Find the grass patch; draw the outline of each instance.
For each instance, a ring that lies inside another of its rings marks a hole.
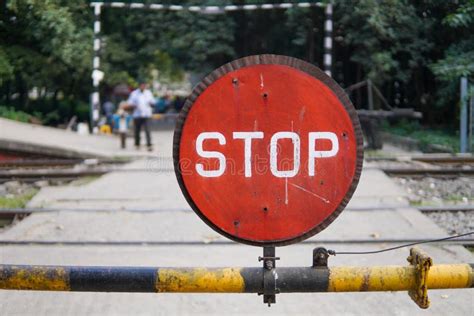
[[[417,200],[410,200],[409,203],[409,205],[414,207],[431,206],[435,206],[435,203],[428,203],[427,201]]]
[[[364,149],[364,158],[392,158],[396,156],[388,154],[387,153],[380,150],[366,149]]]
[[[82,177],[75,180],[69,183],[69,186],[82,186],[90,183],[100,178],[100,176],[85,176],[87,177]]]
[[[37,189],[32,189],[27,192],[22,194],[16,195],[12,197],[6,197],[0,196],[0,208],[24,208],[26,205],[33,197],[38,191]]]
[[[393,134],[412,138],[418,141],[422,150],[425,151],[429,145],[439,145],[445,147],[453,152],[459,152],[459,138],[449,130],[438,128],[426,128],[422,126],[416,121],[401,120],[401,121],[389,125],[388,123],[384,124],[382,128],[386,131]]]

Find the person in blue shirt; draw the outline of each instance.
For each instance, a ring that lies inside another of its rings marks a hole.
[[[146,136],[146,142],[148,150],[153,151],[152,146],[150,128],[150,121],[152,114],[152,108],[156,102],[150,90],[147,89],[147,83],[143,81],[140,81],[139,88],[133,91],[132,92],[129,97],[127,103],[133,110],[132,114],[134,122],[134,127],[135,145],[138,150],[140,147],[140,135],[142,127],[144,128]]]
[[[109,124],[107,125],[112,126],[113,121],[113,117],[115,110],[115,105],[109,100],[107,100],[103,105],[103,111],[105,115],[106,119],[106,124]]]
[[[155,105],[155,113],[165,113],[167,109],[168,105],[167,98],[166,94],[165,96],[159,97]]]

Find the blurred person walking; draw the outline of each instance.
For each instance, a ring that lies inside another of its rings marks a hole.
[[[111,100],[107,100],[103,105],[103,113],[105,114],[106,120],[106,124],[112,127],[113,121],[113,116],[115,111],[115,107],[114,103],[111,102]]]
[[[126,148],[126,139],[128,130],[130,123],[131,118],[128,114],[126,110],[127,106],[128,106],[126,102],[122,101],[119,105],[119,107],[117,113],[113,115],[114,125],[114,130],[120,137],[121,148],[124,149]]]
[[[152,146],[150,130],[150,119],[152,115],[152,108],[156,102],[150,90],[147,89],[147,83],[143,81],[139,81],[139,88],[133,91],[130,95],[127,102],[129,106],[133,109],[134,129],[135,145],[138,150],[140,147],[140,135],[142,127],[144,128],[146,135],[147,149],[152,152]]]

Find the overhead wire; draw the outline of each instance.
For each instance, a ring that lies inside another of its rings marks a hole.
[[[434,243],[440,242],[448,240],[456,239],[474,234],[474,231],[466,233],[442,238],[435,239],[431,239],[409,243],[379,250],[369,251],[342,251],[328,250],[328,254],[336,256],[337,255],[351,255],[370,254],[374,254],[386,252],[395,250],[407,247],[421,244]]]

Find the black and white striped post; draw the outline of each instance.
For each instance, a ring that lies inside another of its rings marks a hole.
[[[333,22],[332,18],[333,10],[333,4],[330,2],[326,4],[325,13],[326,17],[324,31],[325,29],[324,46],[324,70],[327,75],[332,76],[332,44],[333,46],[332,40]]]
[[[100,19],[102,4],[100,3],[93,3],[94,11],[94,25],[93,29],[94,33],[93,40],[93,66],[92,75],[93,87],[93,91],[90,98],[90,117],[92,132],[97,134],[98,128],[98,123],[100,115],[100,101],[99,84],[103,77],[103,73],[100,69],[100,61],[101,39],[100,40],[101,24]]]
[[[333,24],[332,20],[333,4],[330,2],[326,4],[318,1],[310,2],[287,3],[230,5],[218,6],[195,6],[197,5],[188,6],[169,4],[129,2],[117,1],[109,2],[95,1],[90,4],[94,9],[94,33],[93,42],[94,48],[92,78],[93,82],[93,91],[90,99],[90,119],[93,132],[97,132],[97,127],[100,116],[100,102],[99,85],[104,75],[100,69],[100,59],[101,41],[100,37],[101,27],[100,16],[102,7],[118,8],[158,10],[181,11],[185,10],[191,12],[206,14],[222,14],[227,12],[280,9],[289,9],[295,7],[303,8],[316,7],[326,7],[325,11],[326,15],[325,25],[324,54],[324,69],[327,75],[331,76],[332,60],[332,34]]]

